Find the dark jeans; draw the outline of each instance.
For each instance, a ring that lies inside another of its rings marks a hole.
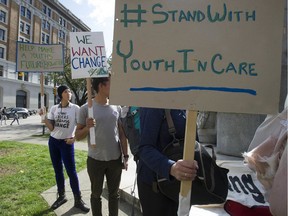
[[[160,191],[158,192],[154,192],[152,188],[152,185],[147,184],[143,182],[138,178],[137,180],[138,192],[140,201],[142,208],[143,216],[177,216],[178,207],[178,203],[177,203],[163,195]]]
[[[17,122],[19,126],[19,119],[18,118],[14,118],[10,125],[11,125],[15,122],[13,121],[17,121]]]
[[[76,169],[74,155],[74,144],[68,144],[63,140],[59,140],[54,138],[50,136],[48,144],[49,144],[49,148],[51,160],[54,168],[58,192],[64,191],[65,189],[65,181],[62,162],[63,162],[67,173],[69,177],[70,183],[71,188],[74,195],[80,195],[79,183],[77,174]]]
[[[93,216],[102,216],[102,204],[101,197],[103,186],[104,176],[106,176],[107,185],[108,189],[108,202],[109,216],[118,216],[119,194],[119,188],[121,177],[122,170],[121,157],[116,160],[106,161],[102,161],[96,160],[88,156],[87,163],[87,169],[88,173],[91,183],[91,197],[90,199],[92,211]]]

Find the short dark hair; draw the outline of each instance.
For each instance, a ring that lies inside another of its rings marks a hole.
[[[99,84],[103,84],[106,85],[104,84],[110,80],[111,73],[110,75],[109,73],[109,77],[105,77],[95,78],[92,79],[92,86],[93,88],[96,92],[97,94],[99,90]]]

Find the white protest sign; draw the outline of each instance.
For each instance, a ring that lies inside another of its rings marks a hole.
[[[233,200],[238,202],[244,205],[249,207],[254,206],[268,206],[269,204],[266,199],[265,196],[266,191],[265,191],[264,187],[258,179],[255,172],[251,170],[248,166],[243,164],[243,161],[218,161],[218,164],[222,167],[229,169],[228,177],[229,183],[227,200]]]
[[[26,43],[17,41],[17,54],[16,67],[16,71],[21,72],[63,72],[64,68],[63,55],[63,45],[59,44],[42,44]]]
[[[71,67],[72,79],[94,77],[108,77],[107,62],[107,58],[106,54],[105,47],[103,32],[70,32],[70,45]]]
[[[105,77],[109,76],[107,68],[107,60],[103,32],[70,32],[70,43],[71,47],[70,49],[71,65],[71,69],[72,79],[82,78],[86,78],[87,91],[88,101],[88,116],[93,118],[93,108],[91,88],[91,77]],[[91,145],[95,145],[95,132],[94,128],[90,128],[90,139]]]
[[[116,0],[113,55],[113,65],[111,81],[110,102],[114,104],[129,105],[144,107],[153,107],[240,113],[272,113],[278,111],[280,87],[282,42],[284,11],[284,1],[266,0],[254,0],[217,1],[199,0],[192,1],[182,0],[154,0],[150,1]]]

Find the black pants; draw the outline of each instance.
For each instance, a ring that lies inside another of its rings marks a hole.
[[[138,179],[137,180],[138,192],[141,205],[142,206],[143,216],[177,216],[178,207],[178,203],[177,203],[163,195],[160,191],[158,193],[153,191],[152,186],[149,185],[145,183]]]
[[[101,198],[103,187],[104,177],[106,177],[107,184],[108,190],[108,202],[109,216],[118,216],[119,202],[120,195],[119,192],[119,188],[121,177],[122,169],[121,160],[121,156],[118,160],[102,161],[96,160],[88,156],[87,163],[87,169],[88,173],[91,183],[91,195],[90,199],[92,211],[93,216],[102,216],[102,203]]]

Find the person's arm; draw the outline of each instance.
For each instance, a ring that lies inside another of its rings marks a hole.
[[[118,127],[119,133],[119,137],[122,148],[122,149],[124,156],[128,156],[128,149],[127,138],[126,138],[122,124],[119,120],[118,123]]]
[[[45,117],[44,122],[47,128],[51,131],[55,130],[54,129],[54,120],[50,120],[46,118],[48,117]]]
[[[175,162],[169,159],[164,155],[161,152],[162,147],[160,146],[159,139],[162,130],[161,130],[164,119],[165,114],[163,109],[149,108],[141,108],[140,113],[141,111],[140,124],[141,134],[141,138],[139,148],[139,156],[142,161],[152,170],[156,173],[165,178],[171,179],[170,171],[171,167]],[[169,136],[168,128],[167,130],[167,136]],[[163,138],[163,135],[160,137]]]
[[[129,160],[128,149],[127,138],[126,138],[122,124],[120,120],[118,122],[118,127],[120,143],[122,149],[123,157],[124,155],[124,160],[125,164],[124,165],[124,169],[127,170],[128,168],[128,158]]]
[[[75,135],[76,140],[79,140],[77,141],[84,139],[88,134],[91,127],[95,127],[95,119],[91,118],[87,118],[86,121],[86,125],[85,125],[78,123],[76,128]]]
[[[76,128],[75,135],[76,140],[78,140],[78,141],[83,139],[87,136],[89,132],[89,128],[84,125],[78,123]]]

